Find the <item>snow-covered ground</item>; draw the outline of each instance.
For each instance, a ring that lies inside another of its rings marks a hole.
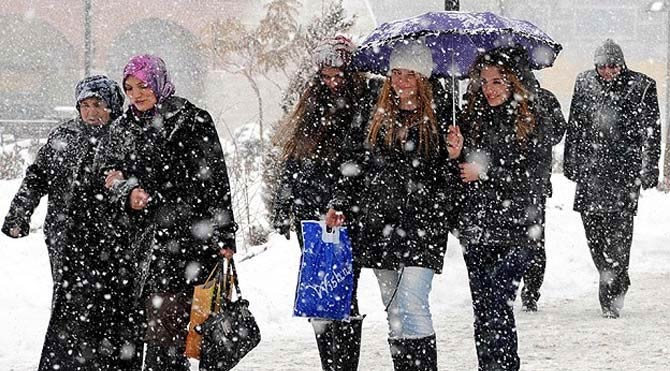
[[[555,197],[548,202],[547,271],[539,313],[517,312],[522,370],[668,370],[670,365],[670,195],[650,190],[643,193],[636,222],[631,261],[632,284],[621,319],[614,320],[601,318],[597,297],[597,275],[588,252],[579,215],[571,210],[574,186],[561,175],[554,175]],[[238,370],[319,370],[319,362],[311,327],[304,319],[291,317],[299,254],[296,240],[287,241],[282,237],[274,236],[267,251],[238,265],[242,288],[261,327],[263,341],[237,366]],[[0,236],[0,370],[28,371],[36,368],[49,315],[50,287],[49,265],[41,231],[19,241]],[[476,370],[476,359],[472,334],[472,318],[466,273],[459,246],[453,239],[449,245],[444,274],[435,277],[431,301],[438,341],[439,369],[444,370]],[[360,370],[392,370],[386,338],[386,322],[374,276],[365,270],[361,279],[359,296],[362,311],[367,314],[363,329],[363,345]],[[19,181],[1,181],[0,186],[0,213],[3,218]],[[34,227],[40,225],[45,211],[41,208],[33,220]]]

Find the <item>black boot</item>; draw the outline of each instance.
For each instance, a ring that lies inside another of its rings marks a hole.
[[[358,367],[360,351],[362,327],[362,319],[351,319],[348,321],[336,321],[324,322],[320,324],[313,323],[323,371],[355,371]]]
[[[389,339],[389,341],[395,371],[437,371],[437,360],[436,339],[435,334],[427,337],[415,339]]]

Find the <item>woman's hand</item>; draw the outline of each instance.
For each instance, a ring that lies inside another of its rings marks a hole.
[[[10,236],[14,238],[17,238],[21,236],[21,228],[17,226],[13,226],[9,231]]]
[[[136,188],[131,191],[130,197],[130,207],[134,210],[141,210],[146,208],[150,198],[149,194],[141,188]]]
[[[467,183],[480,180],[480,175],[484,172],[482,166],[476,163],[470,162],[466,163],[459,164],[460,172],[460,176],[463,182]]]
[[[124,180],[124,177],[122,172],[118,170],[113,170],[109,172],[108,172],[105,179],[105,188],[110,189],[111,189],[116,182]]]
[[[463,148],[464,139],[459,126],[455,125],[451,125],[448,130],[447,139],[447,148],[450,159],[454,159],[459,157]]]
[[[235,253],[232,249],[228,247],[224,247],[219,250],[219,255],[224,257],[228,259],[231,259]]]
[[[326,215],[326,219],[325,221],[327,226],[332,228],[341,226],[344,222],[345,221],[345,217],[343,213],[335,210],[335,209],[330,208],[327,213]]]

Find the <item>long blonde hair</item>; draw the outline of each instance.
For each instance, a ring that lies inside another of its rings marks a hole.
[[[516,139],[521,142],[525,142],[536,127],[536,119],[530,107],[530,102],[532,94],[525,86],[518,75],[511,67],[483,57],[480,57],[476,63],[470,75],[471,82],[468,88],[468,105],[467,111],[470,118],[476,118],[475,110],[488,106],[485,100],[481,87],[481,71],[485,68],[497,68],[510,90],[510,99],[516,100],[516,118],[515,125]],[[478,130],[478,125],[476,125],[474,130]]]
[[[430,83],[425,76],[417,74],[417,104],[418,108],[415,115],[411,116],[408,122],[398,122],[399,106],[399,100],[392,88],[391,77],[387,77],[382,87],[368,131],[367,142],[373,147],[377,145],[380,132],[384,133],[383,143],[388,147],[401,144],[405,141],[408,131],[400,128],[410,128],[416,125],[419,131],[419,150],[423,150],[428,157],[434,146],[439,146],[439,138],[437,118],[433,106],[433,95]]]

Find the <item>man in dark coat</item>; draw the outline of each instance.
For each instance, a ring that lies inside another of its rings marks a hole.
[[[92,165],[97,145],[108,132],[109,123],[122,113],[123,95],[117,83],[104,76],[90,76],[79,82],[75,89],[76,106],[80,116],[62,124],[51,132],[45,145],[39,150],[35,162],[29,166],[20,188],[13,200],[2,229],[3,233],[15,238],[28,235],[30,218],[43,196],[48,195],[48,206],[44,229],[51,264],[53,283],[52,311],[38,370],[66,369],[71,370],[105,370],[138,369],[140,359],[132,357],[141,346],[125,335],[132,334],[124,329],[127,309],[132,301],[132,288],[127,285],[129,274],[126,245],[120,242],[124,235],[113,229],[115,213],[98,196],[102,191],[103,179],[95,176]]]
[[[619,317],[630,282],[628,271],[633,232],[633,221],[637,211],[640,188],[647,189],[654,187],[658,181],[658,163],[660,155],[660,130],[659,111],[655,81],[646,75],[628,69],[620,46],[609,39],[596,49],[594,58],[595,68],[581,73],[577,78],[571,108],[565,146],[564,171],[566,176],[577,183],[574,210],[580,212],[592,258],[600,274],[599,297],[604,317],[615,318]]]
[[[545,219],[546,199],[552,196],[551,174],[552,170],[552,153],[551,148],[560,142],[566,130],[567,123],[563,115],[559,101],[549,90],[542,88],[529,69],[524,82],[531,92],[535,112],[538,117],[538,122],[547,127],[540,131],[542,135],[540,139],[544,144],[541,159],[542,168],[540,181],[533,183],[541,186],[535,193],[539,226],[538,234],[531,252],[532,258],[523,278],[523,288],[520,295],[522,300],[524,311],[537,311],[537,302],[540,296],[540,289],[543,282],[546,266],[545,235],[546,220]]]

